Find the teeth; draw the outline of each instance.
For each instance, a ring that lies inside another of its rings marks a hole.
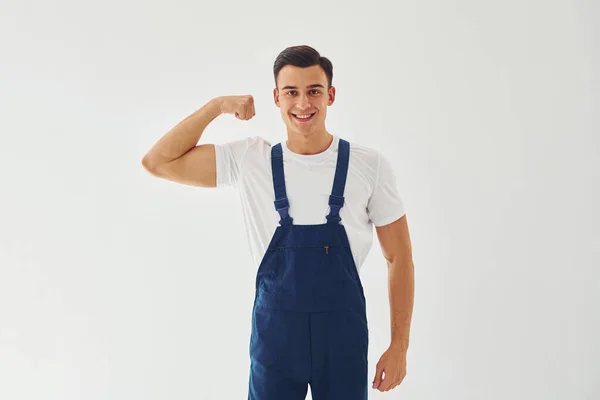
[[[310,117],[313,115],[311,114],[307,115],[296,115],[297,118],[305,119]]]

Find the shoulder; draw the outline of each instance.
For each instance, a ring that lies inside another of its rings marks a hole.
[[[395,182],[395,174],[392,160],[382,151],[359,143],[350,142],[350,167],[357,173],[365,179],[371,184],[373,189],[379,186],[389,184]]]
[[[271,146],[271,142],[261,136],[252,136],[245,139],[248,144],[249,147],[262,148],[260,149],[269,148],[269,150]]]
[[[271,147],[271,143],[267,140],[260,136],[252,136],[217,144],[214,145],[223,148],[234,148],[247,150],[248,149],[258,150]]]
[[[249,136],[241,139],[215,144],[218,153],[227,154],[238,161],[240,165],[247,157],[251,157],[255,158],[265,154],[269,155],[271,147],[271,142],[260,136]]]
[[[362,144],[349,141],[350,147],[350,165],[363,171],[368,172],[373,181],[377,176],[381,161],[383,157],[382,153],[378,150]]]
[[[351,155],[360,158],[364,160],[368,159],[372,161],[373,160],[377,160],[380,156],[380,152],[375,149],[359,143],[349,141]]]
[[[269,159],[271,151],[272,145],[270,141],[260,136],[253,136],[245,139],[247,148],[245,157],[250,160],[262,160]]]

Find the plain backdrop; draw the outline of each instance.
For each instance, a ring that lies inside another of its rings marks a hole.
[[[142,155],[167,131],[215,96],[253,94],[257,113],[252,121],[240,121],[229,115],[220,116],[206,129],[201,142],[220,143],[258,135],[275,143],[286,138],[286,128],[272,98],[272,65],[278,53],[290,45],[309,44],[333,61],[337,100],[328,111],[328,131],[381,151],[391,160],[405,205],[413,244],[416,286],[407,375],[403,384],[389,394],[370,390],[371,399],[525,400],[600,399],[600,271],[600,117],[600,29],[600,5],[594,1],[372,1],[368,2],[188,1],[19,2],[2,0],[0,8],[0,396],[4,400],[247,399],[250,323],[256,269],[250,260],[237,193],[232,189],[202,189],[153,178],[141,166]],[[390,339],[386,265],[376,238],[361,275],[367,298],[370,329],[369,380]]]

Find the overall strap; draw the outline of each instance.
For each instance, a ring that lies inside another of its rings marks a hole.
[[[274,204],[276,209],[281,216],[280,225],[292,224],[293,219],[289,216],[289,203],[286,192],[283,164],[283,155],[281,143],[279,143],[271,148],[271,162],[275,199]]]
[[[340,138],[338,148],[338,155],[332,193],[329,198],[330,213],[326,217],[328,223],[339,223],[341,220],[339,213],[344,204],[344,193],[349,162],[350,147],[349,142]]]

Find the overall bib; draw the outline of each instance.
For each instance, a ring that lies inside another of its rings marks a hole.
[[[365,297],[344,226],[340,224],[339,213],[344,204],[344,194],[351,145],[340,138],[337,162],[332,192],[329,198],[330,211],[325,224],[313,225],[294,225],[288,212],[289,204],[286,194],[281,143],[272,147],[271,162],[275,195],[275,207],[281,218],[257,272],[250,344],[249,400],[305,400],[309,383],[313,400],[366,400],[368,395],[368,369],[367,365],[368,335]]]

